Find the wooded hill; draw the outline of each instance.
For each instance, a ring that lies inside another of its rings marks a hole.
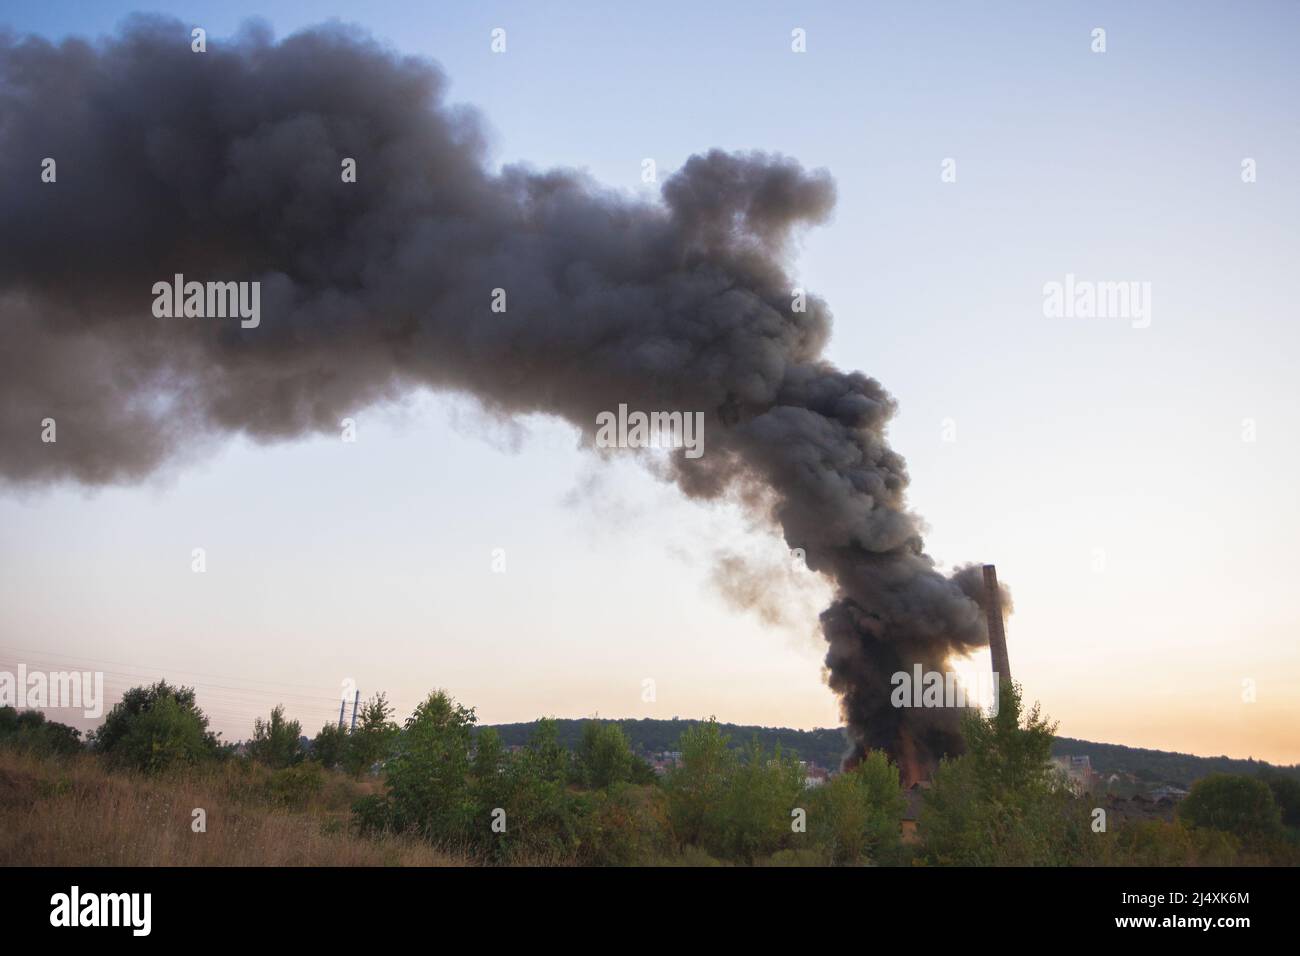
[[[1089,756],[1093,769],[1105,776],[1113,773],[1134,775],[1139,781],[1153,785],[1172,784],[1186,788],[1201,777],[1220,772],[1254,776],[1269,767],[1300,780],[1300,765],[1274,766],[1262,761],[1230,758],[1225,756],[1207,757],[1058,737],[1053,746],[1053,755]],[[738,748],[755,735],[770,750],[779,744],[783,751],[797,753],[798,757],[830,769],[837,769],[847,744],[839,728],[823,728],[810,731],[723,723],[719,726],[731,739],[731,747]],[[623,727],[636,752],[642,755],[676,750],[682,731],[701,722],[696,720],[643,718],[612,721]],[[532,732],[535,723],[495,724],[504,745],[524,745]],[[585,719],[556,719],[559,741],[571,750],[577,747]]]

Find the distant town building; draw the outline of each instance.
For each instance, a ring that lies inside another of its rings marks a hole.
[[[681,763],[682,755],[680,751],[662,751],[649,754],[646,759],[656,775],[662,776]]]
[[[824,785],[830,778],[831,774],[829,770],[812,761],[798,761],[804,774],[804,780],[805,786],[810,788]]]
[[[1052,763],[1065,780],[1067,785],[1071,791],[1078,795],[1091,791],[1098,784],[1100,777],[1092,768],[1090,758],[1086,756],[1064,756],[1052,757]]]

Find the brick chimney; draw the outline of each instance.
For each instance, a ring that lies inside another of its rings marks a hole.
[[[983,577],[986,594],[988,630],[993,673],[998,675],[999,683],[1011,681],[1011,676],[998,583],[995,566],[988,564],[983,566]]]

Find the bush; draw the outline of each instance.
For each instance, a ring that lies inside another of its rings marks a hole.
[[[305,762],[294,766],[274,771],[270,776],[267,786],[268,796],[273,802],[291,809],[300,810],[305,809],[313,797],[321,793],[324,785],[324,772],[318,763]]]
[[[1177,810],[1179,819],[1190,826],[1222,831],[1233,835],[1247,845],[1262,846],[1281,834],[1281,815],[1269,785],[1257,778],[1225,774],[1214,774],[1196,782]]]
[[[945,865],[1045,866],[1077,863],[1090,852],[1087,810],[1083,803],[1072,799],[1050,767],[1049,756],[1056,725],[1042,717],[1037,705],[1024,712],[1019,687],[1004,686],[997,715],[986,716],[976,711],[962,717],[962,735],[969,752],[960,758],[943,760],[924,797],[918,827],[928,862]]]
[[[161,772],[181,765],[194,764],[214,756],[212,742],[197,718],[173,697],[162,697],[150,708],[132,719],[125,735],[117,740],[108,756],[112,763],[150,773]]]
[[[9,706],[0,707],[0,744],[40,756],[64,756],[80,752],[83,748],[80,731],[62,723],[48,721],[42,712],[33,710],[20,712]]]
[[[1271,767],[1260,771],[1259,777],[1266,782],[1272,791],[1275,803],[1278,805],[1283,826],[1294,829],[1300,829],[1300,780],[1284,775]]]
[[[550,749],[550,736],[543,731],[524,751],[511,755],[506,761],[492,800],[475,800],[469,835],[472,843],[495,861],[553,864],[571,860],[588,840],[597,795],[574,793],[566,782],[567,752],[561,750],[564,760],[558,762],[556,752]],[[504,824],[504,830],[493,829],[492,825],[498,819]]]
[[[720,845],[723,827],[724,800],[736,759],[728,746],[729,737],[721,732],[715,718],[683,731],[680,742],[681,763],[670,771],[665,782],[668,799],[668,817],[678,843],[712,847]]]
[[[906,809],[906,802],[901,790],[898,770],[881,751],[871,751],[854,769],[840,774],[812,792],[809,797],[809,828],[813,839],[831,861],[842,864],[864,862],[891,863],[897,860],[901,844],[900,822]]]
[[[1124,865],[1169,867],[1174,866],[1226,866],[1235,864],[1240,845],[1234,836],[1217,830],[1191,828],[1179,821],[1144,820],[1125,823],[1115,834],[1116,851],[1108,862]]]
[[[353,803],[351,812],[353,826],[360,835],[375,837],[391,832],[394,828],[392,808],[385,794],[370,794],[360,798]]]
[[[803,773],[796,759],[783,755],[779,747],[769,755],[756,737],[739,756],[729,749],[727,738],[712,719],[684,732],[681,738],[682,763],[671,771],[666,781],[668,818],[678,842],[699,845],[715,855],[752,862],[789,844],[793,836],[791,815],[803,796]]]
[[[208,719],[197,706],[193,688],[173,687],[162,680],[149,687],[137,687],[127,691],[122,700],[112,708],[101,727],[91,735],[91,744],[96,751],[106,755],[112,763],[148,772],[157,772],[181,764],[191,764],[216,757],[218,749],[216,736],[207,730]]]
[[[302,759],[301,744],[301,726],[299,721],[286,721],[283,705],[278,705],[272,710],[269,721],[256,717],[253,738],[248,745],[249,756],[271,768],[283,768],[291,766]]]
[[[671,848],[671,833],[667,819],[665,794],[656,786],[630,785],[595,794],[589,808],[590,820],[586,827],[582,847],[582,862],[597,865],[635,865],[669,852]]]
[[[792,827],[793,815],[804,793],[804,780],[802,768],[794,757],[783,755],[780,745],[769,755],[755,735],[731,770],[726,786],[722,814],[721,841],[717,848],[724,856],[749,863],[789,845],[794,836]]]
[[[411,830],[438,843],[459,843],[467,836],[471,821],[472,807],[468,777],[472,733],[471,729],[476,720],[473,710],[462,707],[443,691],[432,694],[416,708],[397,741],[386,767],[387,794],[394,826],[399,830]]]
[[[346,735],[338,724],[332,722],[323,726],[313,740],[309,752],[309,759],[313,760],[326,769],[332,769],[340,765],[343,759],[346,742]]]
[[[392,719],[393,709],[383,693],[379,693],[366,702],[361,711],[356,728],[343,736],[340,757],[343,766],[351,774],[358,777],[371,772],[373,768],[388,759],[399,736],[399,728]]]
[[[578,780],[586,786],[595,789],[608,789],[617,784],[627,782],[632,778],[633,756],[629,740],[618,725],[589,719],[584,725],[582,739],[577,757]]]

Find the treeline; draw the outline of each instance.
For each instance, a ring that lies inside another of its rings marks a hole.
[[[48,721],[42,712],[33,710],[19,711],[10,706],[0,707],[0,742],[8,746],[44,755],[66,755],[80,752],[84,748],[80,731],[64,724]]]
[[[1092,798],[1074,796],[1049,761],[1056,728],[1034,708],[1022,708],[1018,689],[1005,695],[997,715],[968,714],[962,722],[967,754],[942,762],[928,789],[902,792],[897,769],[879,752],[820,786],[809,787],[795,754],[755,736],[737,742],[714,720],[692,724],[664,749],[680,752],[679,762],[661,778],[639,757],[623,725],[587,720],[569,747],[556,720],[537,721],[522,744],[511,747],[495,728],[478,728],[475,713],[440,691],[432,693],[401,724],[382,693],[366,703],[351,734],[327,723],[304,749],[298,722],[287,719],[281,706],[256,721],[244,755],[217,740],[191,689],[161,683],[131,690],[85,743],[105,765],[121,772],[159,776],[224,762],[255,768],[268,800],[288,811],[308,807],[327,780],[358,780],[349,818],[354,833],[380,842],[415,838],[449,853],[489,863],[598,865],[680,863],[895,865],[1219,865],[1300,862],[1300,784],[1285,775],[1215,775],[1197,782],[1174,820],[1111,821]],[[82,744],[38,717],[0,711],[0,743],[58,757]]]
[[[1209,757],[1058,737],[1053,745],[1053,755],[1089,755],[1094,770],[1104,774],[1130,774],[1151,784],[1170,784],[1186,788],[1196,781],[1213,774],[1232,774],[1250,776],[1274,773],[1300,781],[1300,765],[1279,766],[1251,759],[1238,759],[1225,756]]]
[[[1208,757],[1058,737],[1053,742],[1052,755],[1089,755],[1094,770],[1102,774],[1131,774],[1148,785],[1169,784],[1185,787],[1216,772],[1252,776],[1274,773],[1300,780],[1300,765],[1276,766],[1263,761],[1225,757]],[[826,768],[837,769],[847,746],[842,730],[831,728],[801,730],[725,723],[719,725],[736,749],[755,736],[768,749],[779,747]],[[701,723],[697,720],[644,718],[619,720],[636,753],[649,754],[675,750],[682,732]],[[524,745],[532,731],[533,723],[492,724],[506,745]],[[560,719],[556,721],[560,741],[567,747],[577,746],[585,719]]]
[[[829,769],[837,769],[847,748],[846,737],[841,729],[826,728],[804,731],[788,728],[754,726],[719,723],[718,728],[732,740],[733,749],[739,749],[755,737],[769,750],[779,747],[784,751]],[[644,755],[676,750],[683,732],[702,724],[701,720],[640,718],[617,720],[628,737],[635,752]],[[492,724],[506,746],[521,746],[527,743],[535,723]],[[562,744],[571,748],[576,746],[582,735],[585,719],[555,719],[557,733]]]

